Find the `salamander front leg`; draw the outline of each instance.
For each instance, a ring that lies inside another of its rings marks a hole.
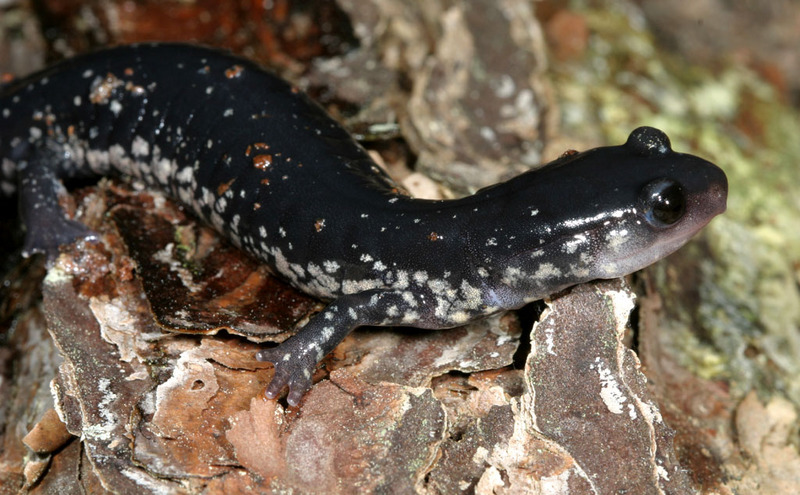
[[[58,195],[63,187],[51,167],[36,160],[20,165],[18,171],[20,207],[22,218],[27,231],[22,254],[26,258],[38,252],[46,255],[48,265],[52,265],[59,252],[59,246],[81,239],[95,241],[99,238],[96,233],[79,222],[67,218],[65,213],[58,203]]]
[[[402,291],[374,289],[359,293],[342,296],[327,306],[324,310],[309,321],[298,333],[276,347],[259,351],[256,355],[257,360],[272,362],[275,366],[275,374],[265,393],[268,398],[275,398],[287,385],[289,389],[287,400],[290,405],[296,406],[304,394],[312,386],[311,377],[318,363],[329,353],[356,327],[368,325],[390,326],[404,324],[405,312],[397,309],[409,305],[402,297]]]

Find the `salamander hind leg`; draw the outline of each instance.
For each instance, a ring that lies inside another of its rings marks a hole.
[[[330,304],[325,309],[310,320],[298,333],[276,347],[262,350],[255,355],[258,360],[272,362],[275,366],[275,374],[265,393],[268,398],[272,399],[278,396],[285,387],[289,386],[288,403],[295,407],[312,384],[311,379],[318,363],[329,353],[356,327],[368,325],[390,326],[403,324],[404,314],[397,315],[390,308],[404,307],[403,291],[375,289],[359,293],[342,296]]]
[[[59,247],[81,239],[92,241],[98,240],[98,234],[78,222],[68,218],[58,203],[58,193],[64,189],[51,167],[36,161],[31,161],[20,166],[18,170],[19,192],[21,215],[27,231],[22,254],[27,257],[39,252],[46,255],[48,265],[52,265],[59,253]]]

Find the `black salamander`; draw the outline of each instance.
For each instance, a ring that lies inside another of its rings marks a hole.
[[[295,406],[310,386],[315,365],[353,329],[362,325],[403,326],[437,329],[453,327],[504,310],[517,308],[567,287],[594,279],[621,277],[672,253],[726,207],[727,178],[718,167],[698,157],[674,152],[665,133],[645,126],[633,131],[625,144],[569,154],[547,165],[461,199],[439,201],[415,199],[399,193],[392,181],[338,123],[294,87],[249,61],[207,48],[177,44],[149,44],[115,48],[71,59],[5,86],[0,94],[0,188],[5,195],[19,194],[22,216],[28,231],[23,254],[43,252],[53,261],[61,244],[97,238],[86,226],[67,218],[56,202],[62,179],[117,174],[141,181],[172,196],[221,233],[299,289],[331,303],[293,336],[278,346],[261,350],[256,358],[275,364],[275,375],[265,394],[272,399],[289,386],[288,402]]]

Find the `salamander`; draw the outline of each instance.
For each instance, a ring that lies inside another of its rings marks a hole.
[[[551,163],[457,200],[426,200],[407,197],[344,128],[299,90],[251,61],[211,49],[183,44],[142,44],[114,48],[69,59],[5,86],[0,94],[0,189],[4,195],[19,195],[26,235],[22,254],[45,253],[51,263],[63,243],[98,239],[96,234],[61,211],[57,200],[64,179],[116,174],[165,192],[296,288],[330,303],[294,335],[275,347],[265,346],[255,357],[274,364],[274,376],[264,393],[274,399],[288,387],[288,403],[295,406],[310,387],[314,368],[353,328],[366,325],[445,329],[523,305],[579,283],[626,275],[672,253],[726,208],[727,178],[719,167],[701,158],[673,151],[665,133],[647,126],[633,130],[624,144],[565,154]]]

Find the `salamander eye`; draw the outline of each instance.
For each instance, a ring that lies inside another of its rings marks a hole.
[[[651,181],[642,188],[640,195],[640,203],[646,220],[651,226],[663,228],[674,224],[684,216],[686,208],[686,198],[683,188],[678,182],[666,178],[662,178]]]

